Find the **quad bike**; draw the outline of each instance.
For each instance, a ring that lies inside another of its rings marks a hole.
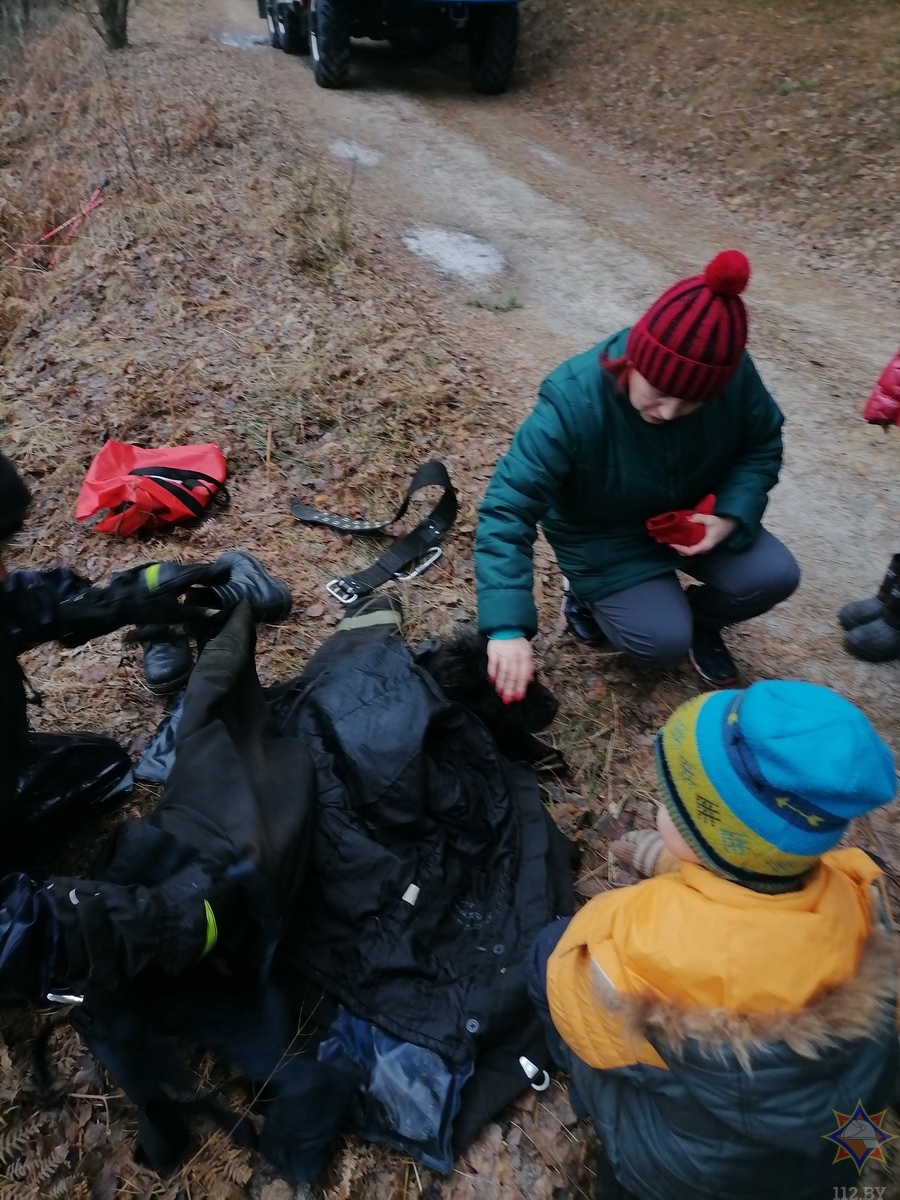
[[[472,87],[483,94],[498,94],[506,90],[512,77],[518,37],[518,0],[470,0],[460,3],[447,3],[440,0],[257,0],[259,15],[267,20],[271,44],[291,54],[310,54],[316,82],[324,88],[344,87],[349,81],[351,37],[388,41],[400,53],[424,53],[454,42],[465,42],[469,48]]]

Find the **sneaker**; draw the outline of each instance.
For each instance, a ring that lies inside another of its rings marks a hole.
[[[148,688],[155,696],[167,696],[181,691],[186,685],[194,665],[193,653],[183,626],[150,625],[138,627],[134,633],[143,650],[143,671]]]
[[[718,630],[695,623],[692,642],[689,652],[690,661],[698,674],[705,682],[714,687],[725,688],[734,686],[738,679],[738,669]]]
[[[292,598],[288,586],[282,581],[268,574],[261,562],[249,553],[240,551],[234,551],[222,554],[216,562],[217,566],[229,567],[229,577],[226,583],[216,585],[210,588],[224,608],[238,603],[242,599],[248,599],[255,621],[277,621],[288,615],[292,606]]]
[[[606,639],[600,627],[597,623],[589,606],[578,599],[570,589],[566,581],[562,608],[562,612],[569,630],[576,639],[581,643],[588,646],[596,646],[602,644]]]

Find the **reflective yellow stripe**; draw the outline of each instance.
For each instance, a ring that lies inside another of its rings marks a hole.
[[[160,563],[155,563],[150,565],[145,569],[144,578],[148,591],[153,591],[159,586],[160,580]]]
[[[201,959],[207,955],[213,948],[216,944],[218,936],[217,924],[213,910],[208,900],[204,900],[204,908],[206,915],[206,936],[204,948],[201,955]]]

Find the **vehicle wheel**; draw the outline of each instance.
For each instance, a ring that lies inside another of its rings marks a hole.
[[[483,94],[500,94],[508,88],[512,75],[517,47],[519,16],[517,3],[511,2],[475,4],[470,9],[470,66],[472,87]]]
[[[266,0],[266,17],[270,43],[275,48],[281,48],[280,31],[280,23],[277,14],[277,4],[276,0]]]
[[[307,14],[298,12],[292,7],[284,4],[277,4],[279,37],[281,47],[287,54],[307,54],[309,50],[309,26]]]
[[[346,8],[346,0],[311,0],[309,22],[309,44],[315,78],[318,85],[325,88],[336,88],[345,86],[348,81],[350,66],[350,31],[349,18]]]

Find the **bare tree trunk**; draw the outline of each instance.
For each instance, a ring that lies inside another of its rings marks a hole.
[[[28,29],[30,14],[30,0],[0,0],[0,32],[5,43],[7,38],[13,37],[22,42]]]
[[[98,0],[98,9],[102,22],[104,39],[108,48],[114,50],[123,48],[127,46],[127,18],[128,0]]]

